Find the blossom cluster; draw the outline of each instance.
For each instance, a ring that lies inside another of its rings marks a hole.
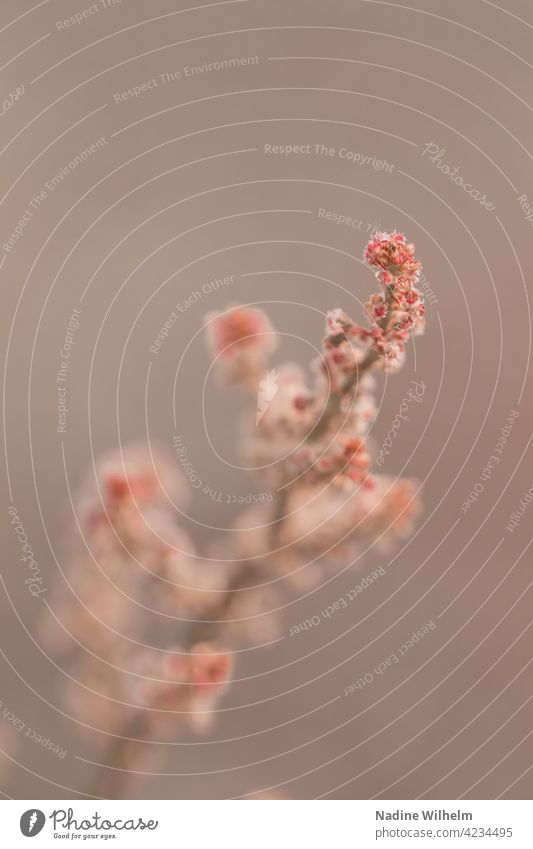
[[[325,366],[334,382],[344,379],[354,371],[377,361],[383,368],[399,368],[404,362],[405,344],[410,334],[418,335],[423,332],[425,324],[422,295],[416,287],[420,274],[421,264],[414,258],[414,245],[408,243],[402,234],[377,233],[365,249],[365,260],[370,267],[377,269],[376,276],[381,285],[381,291],[372,295],[365,307],[371,326],[364,327],[354,322],[340,309],[334,310],[327,315],[327,335],[325,341]]]
[[[256,380],[241,382],[254,393],[263,385],[256,375],[276,373],[276,390],[249,432],[246,449],[249,458],[261,471],[267,484],[281,492],[286,510],[280,533],[284,563],[308,563],[310,555],[316,560],[326,553],[349,553],[364,536],[385,543],[387,537],[408,533],[419,510],[415,482],[381,477],[373,473],[367,434],[376,414],[374,371],[396,369],[403,363],[406,343],[410,335],[423,333],[424,309],[421,293],[416,289],[421,267],[414,253],[414,247],[400,234],[376,233],[364,252],[365,262],[375,273],[382,289],[366,303],[367,326],[359,325],[339,307],[327,313],[322,356],[312,364],[312,380],[308,380],[301,367],[286,364],[273,372],[267,368],[272,347],[270,324],[266,316],[261,319],[257,309],[237,305],[218,315],[210,314],[207,328],[222,369],[234,381],[239,379],[235,369],[238,349],[252,351]],[[241,549],[256,556],[266,546],[269,534],[259,529],[270,524],[267,513],[254,508],[238,522],[246,536]],[[276,558],[268,558],[268,568],[276,570]],[[217,340],[223,338],[225,347],[217,347]],[[229,362],[226,356],[228,350],[234,351]],[[246,326],[246,333],[241,343],[241,334]]]
[[[43,619],[42,636],[49,646],[63,653],[77,674],[68,676],[67,701],[76,719],[92,728],[114,730],[122,725],[124,712],[133,708],[145,711],[146,722],[154,735],[165,716],[162,710],[179,712],[178,719],[195,726],[200,716],[203,725],[230,677],[230,654],[199,640],[183,647],[176,643],[176,635],[188,622],[187,617],[203,617],[215,607],[224,588],[219,571],[205,563],[200,570],[192,542],[175,521],[167,499],[180,491],[170,463],[138,447],[120,456],[105,458],[97,470],[96,483],[82,496],[78,520],[81,545],[70,561],[70,568],[53,605],[53,619]]]

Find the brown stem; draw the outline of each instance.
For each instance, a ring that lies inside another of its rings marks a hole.
[[[316,441],[324,435],[329,428],[331,423],[339,414],[342,399],[358,384],[360,378],[373,364],[378,356],[376,352],[372,350],[367,355],[363,361],[357,365],[355,369],[345,382],[340,390],[330,395],[326,405],[322,411],[320,416],[312,428],[307,437],[307,441],[311,442]]]
[[[124,798],[124,792],[130,785],[132,778],[131,765],[146,746],[150,745],[148,738],[150,731],[149,711],[134,709],[124,722],[123,729],[109,750],[105,765],[105,773],[102,779],[97,781],[93,795],[110,799]],[[257,568],[252,561],[244,560],[239,565],[218,605],[211,611],[208,619],[192,623],[184,640],[184,648],[189,649],[198,642],[212,641],[223,631],[227,614],[238,593],[252,584]],[[275,545],[285,516],[286,495],[284,491],[280,491],[276,503],[272,528],[274,528],[272,541]]]
[[[307,441],[314,442],[326,433],[335,417],[339,414],[342,399],[355,387],[357,393],[357,386],[362,375],[372,367],[380,356],[374,349],[370,349],[362,362],[357,364],[353,372],[346,380],[340,390],[331,394],[318,419],[313,426],[307,437]],[[387,309],[386,313],[378,323],[381,330],[385,331],[389,323],[393,299],[393,286],[387,286],[385,290]]]
[[[143,747],[149,745],[150,720],[148,710],[133,709],[125,720],[121,731],[110,748],[106,758],[104,777],[97,780],[93,795],[109,799],[127,798],[123,793],[130,785],[132,781],[131,765],[142,751]],[[238,592],[250,583],[254,568],[250,561],[243,561],[215,609],[211,611],[211,618],[193,623],[184,639],[184,648],[189,649],[198,642],[214,640],[223,629],[225,617]]]
[[[249,561],[242,561],[231,580],[218,605],[210,613],[210,617],[193,623],[184,641],[186,648],[191,648],[195,643],[214,640],[223,629],[227,614],[238,593],[251,584],[255,571],[255,565]]]
[[[106,761],[106,768],[102,777],[97,780],[93,795],[107,799],[113,799],[128,798],[130,794],[125,792],[131,785],[135,776],[130,767],[141,753],[145,745],[149,730],[149,722],[146,711],[134,710],[123,724],[120,734],[115,739],[108,753]]]

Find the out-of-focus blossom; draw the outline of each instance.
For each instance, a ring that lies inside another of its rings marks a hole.
[[[298,489],[292,494],[289,505],[289,517],[283,527],[282,540],[284,544],[293,546],[309,555],[340,554],[353,554],[361,541],[370,541],[380,538],[383,547],[395,537],[402,537],[409,534],[420,511],[420,502],[416,492],[416,482],[403,479],[396,480],[381,476],[374,476],[362,485],[356,485],[347,481],[341,485],[334,483],[318,492],[312,487]]]
[[[179,647],[173,647],[167,653],[154,657],[148,654],[143,658],[144,663],[142,668],[146,676],[139,685],[138,692],[144,708],[149,711],[150,723],[155,724],[176,720],[175,713],[184,714],[180,718],[195,727],[199,720],[201,727],[205,726],[218,700],[226,688],[230,678],[232,665],[229,653],[221,651],[215,646],[204,642],[195,644],[188,653],[183,653]]]
[[[288,364],[275,370],[274,377],[276,391],[272,392],[272,396],[268,403],[260,420],[256,422],[258,432],[262,437],[267,438],[281,430],[291,435],[305,432],[309,427],[311,420],[308,410],[312,399],[312,394],[306,383],[305,377],[301,368],[292,364]]]
[[[65,581],[51,603],[52,615],[42,619],[41,636],[48,646],[70,658],[76,673],[66,698],[77,717],[94,727],[116,727],[131,701],[131,677],[138,665],[138,655],[143,653],[145,644],[164,644],[176,640],[176,632],[215,608],[224,590],[224,574],[215,564],[203,562],[197,557],[190,539],[177,523],[167,493],[178,495],[180,486],[171,463],[158,458],[156,466],[149,452],[136,448],[119,455],[107,457],[97,469],[97,479],[92,491],[86,486],[80,509],[79,523],[80,533]]]
[[[281,485],[287,477],[287,467],[284,461],[291,457],[295,447],[305,439],[314,420],[313,395],[308,387],[302,369],[293,365],[285,365],[276,370],[276,390],[267,404],[260,419],[256,421],[255,427],[249,427],[245,450],[249,463],[259,468],[266,485],[273,487]]]
[[[206,317],[206,328],[212,352],[233,381],[241,381],[251,387],[256,386],[263,373],[268,357],[276,345],[276,337],[266,314],[260,309],[242,306],[233,306],[221,313],[210,312]]]

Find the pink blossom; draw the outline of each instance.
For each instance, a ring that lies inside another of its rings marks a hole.
[[[232,666],[230,655],[208,643],[199,643],[193,646],[189,654],[181,652],[179,647],[173,647],[168,653],[156,658],[148,654],[144,658],[144,668],[148,677],[140,682],[139,693],[143,703],[150,711],[150,721],[156,724],[176,721],[175,712],[184,714],[183,721],[187,721],[194,726],[197,722],[200,714],[204,714],[202,724],[206,723],[209,714],[224,691],[229,681]],[[147,680],[155,673],[160,680]]]
[[[380,268],[384,274],[380,278],[384,285],[388,285],[392,282],[391,277],[413,277],[420,269],[420,263],[414,259],[415,248],[413,244],[407,243],[404,235],[394,232],[390,234],[377,232],[367,246],[364,254],[366,262],[371,266]]]
[[[191,680],[201,695],[220,693],[228,683],[231,671],[231,659],[228,653],[222,652],[209,643],[198,643],[191,649],[190,664],[190,672]]]
[[[329,336],[333,336],[344,335],[350,332],[350,331],[353,326],[353,322],[342,309],[338,308],[330,311],[326,314],[326,328]]]
[[[212,342],[215,352],[224,357],[235,356],[235,350],[262,348],[270,351],[274,343],[272,327],[265,313],[261,310],[248,307],[234,307],[218,315],[211,313],[207,319]]]

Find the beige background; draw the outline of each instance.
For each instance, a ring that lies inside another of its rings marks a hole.
[[[395,442],[386,471],[417,476],[424,482],[425,509],[415,535],[393,558],[375,554],[304,598],[289,596],[284,611],[284,639],[269,651],[246,650],[207,746],[178,733],[160,778],[141,783],[137,794],[148,797],[230,797],[269,789],[292,798],[530,797],[531,791],[531,531],[532,507],[512,534],[505,528],[532,481],[530,347],[531,229],[516,197],[532,194],[532,8],[526,0],[502,3],[433,0],[409,4],[348,0],[249,0],[190,8],[189,2],[125,0],[61,31],[55,23],[88,7],[79,2],[2,0],[0,14],[2,98],[24,85],[24,93],[1,118],[1,241],[4,245],[33,198],[78,153],[103,135],[108,141],[46,196],[10,252],[0,251],[6,414],[2,580],[0,699],[25,722],[69,749],[63,761],[14,732],[3,745],[15,762],[1,781],[5,794],[23,799],[82,795],[91,779],[75,724],[59,712],[63,674],[41,651],[35,629],[42,604],[28,595],[19,547],[6,515],[10,501],[16,505],[48,584],[66,567],[60,541],[73,520],[66,483],[75,488],[95,455],[147,434],[171,449],[177,423],[200,479],[227,495],[261,491],[261,484],[232,466],[241,462],[235,424],[242,398],[217,388],[199,332],[204,314],[233,300],[263,303],[285,339],[276,361],[289,357],[305,363],[321,340],[324,311],[336,305],[356,313],[374,285],[359,260],[371,226],[403,230],[415,243],[436,301],[428,304],[428,333],[410,350],[406,369],[378,389],[382,408],[373,434],[382,443],[412,378],[424,382],[427,390]],[[351,606],[309,633],[288,639],[289,628],[334,601],[380,563],[388,572]],[[344,686],[370,670],[430,619],[438,626],[391,671],[356,696],[343,697]],[[73,307],[82,311],[69,367],[67,433],[58,435],[55,380],[65,328]],[[200,544],[209,538],[205,525],[227,527],[236,509],[191,491],[188,526]],[[186,308],[157,356],[148,351],[171,310],[207,281],[233,274],[236,280]],[[461,506],[483,472],[511,409],[521,412],[499,463],[475,505],[463,516]],[[496,205],[491,212],[469,196],[422,153],[430,142],[445,150],[442,159]],[[256,64],[184,77],[184,67],[238,57],[260,57]],[[326,145],[334,156],[264,154],[266,145]],[[183,76],[117,103],[113,95],[177,70]],[[343,148],[390,163],[392,170],[351,163],[337,154]],[[321,207],[361,220],[359,230],[320,219]]]

